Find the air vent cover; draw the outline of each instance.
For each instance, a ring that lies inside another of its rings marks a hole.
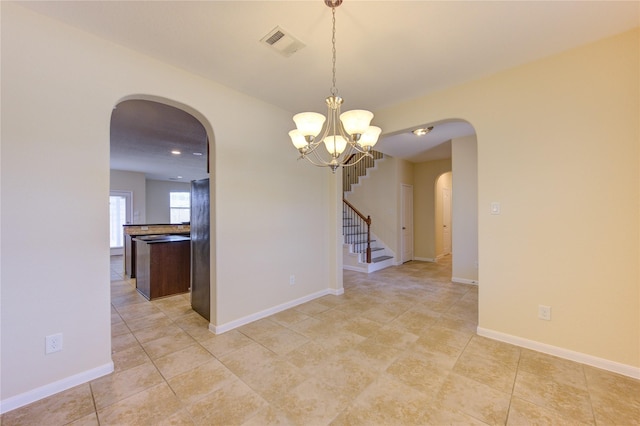
[[[287,31],[278,26],[271,31],[261,39],[261,43],[265,44],[287,58],[306,45],[293,36],[287,33]]]

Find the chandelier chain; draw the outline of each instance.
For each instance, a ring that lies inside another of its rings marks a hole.
[[[337,96],[336,79],[336,36],[336,31],[335,8],[336,7],[332,7],[332,66],[332,87],[330,92],[333,96]]]
[[[352,110],[341,113],[341,105],[344,100],[337,95],[338,91],[336,85],[336,7],[342,4],[343,0],[324,0],[325,5],[332,9],[332,85],[330,90],[331,96],[326,98],[327,116],[314,112],[306,112],[295,114],[293,118],[297,128],[289,132],[293,145],[300,152],[300,159],[305,158],[314,165],[321,167],[329,167],[334,174],[339,167],[355,166],[363,159],[372,157],[372,148],[376,143],[381,132],[379,127],[369,125],[373,116],[372,112],[365,110]],[[319,150],[322,145],[327,150]],[[356,159],[351,161],[356,154]]]

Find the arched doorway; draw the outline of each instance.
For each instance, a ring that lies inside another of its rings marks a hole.
[[[140,225],[136,229],[155,234],[179,234],[190,236],[190,219],[192,182],[208,179],[210,168],[210,143],[213,139],[211,126],[203,116],[192,108],[170,100],[148,96],[134,96],[121,100],[113,109],[110,126],[110,178],[111,190],[128,191],[132,194],[132,226]],[[136,278],[135,265],[130,265],[136,250],[129,247],[128,253],[126,232],[123,262],[123,278]],[[207,268],[206,285],[206,311],[200,312],[208,321],[211,317],[210,274]],[[210,212],[206,218],[208,242],[215,234],[209,226],[211,222]],[[208,249],[205,254],[208,266],[213,259]],[[211,191],[207,190],[206,201],[212,200]],[[192,269],[192,265],[186,265],[187,272]]]

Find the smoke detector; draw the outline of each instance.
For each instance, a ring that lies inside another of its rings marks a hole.
[[[299,50],[306,46],[306,45],[283,29],[281,27],[277,26],[260,40],[260,42],[275,50],[283,56],[288,57]]]

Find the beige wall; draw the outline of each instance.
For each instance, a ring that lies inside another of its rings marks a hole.
[[[146,179],[144,174],[135,172],[115,170],[110,170],[110,190],[129,191],[132,193],[132,224],[147,223],[146,216]]]
[[[466,119],[476,128],[478,148],[479,263],[480,267],[479,328],[482,333],[606,366],[628,374],[640,376],[639,206],[639,31],[635,30],[491,76],[376,112],[376,122],[387,132],[402,130],[416,124],[452,118]],[[552,306],[552,321],[544,321],[537,318],[538,304]],[[491,215],[489,208],[491,201],[501,201],[502,215]],[[416,183],[421,170],[416,165]]]
[[[342,284],[335,270],[338,262],[337,241],[336,181],[328,171],[299,162],[287,138],[292,114],[219,85],[28,11],[15,3],[2,2],[2,150],[0,175],[2,184],[1,229],[2,256],[1,357],[2,381],[0,391],[3,410],[111,371],[108,196],[110,187],[109,154],[109,125],[113,106],[130,96],[165,100],[172,105],[185,108],[203,123],[210,136],[216,186],[212,190],[212,226],[216,242],[212,247],[213,325],[221,325],[331,288],[339,292]],[[43,353],[45,335],[63,332],[64,350],[51,356]],[[247,114],[261,131],[260,143],[248,146],[243,130]],[[289,286],[289,274],[296,274],[296,285]]]
[[[436,234],[437,219],[436,214],[437,210],[436,201],[436,186],[438,178],[443,174],[451,171],[451,159],[445,159],[419,163],[414,165],[414,257],[418,260],[434,261],[439,254],[436,244],[436,239],[441,237]]]
[[[170,223],[170,192],[190,192],[191,187],[190,183],[153,180],[146,180],[146,192],[147,218],[146,223]]]
[[[453,250],[452,263],[452,281],[467,283],[477,283],[478,279],[478,192],[477,169],[477,150],[476,135],[452,139],[452,223],[452,246]]]
[[[414,163],[404,160],[399,160],[399,184],[414,185]]]

